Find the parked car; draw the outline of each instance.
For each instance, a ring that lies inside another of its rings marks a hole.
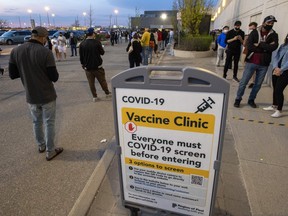
[[[80,41],[84,39],[85,37],[85,33],[84,31],[76,30],[78,31],[72,30],[73,31],[69,30],[67,31],[61,30],[57,31],[57,32],[53,34],[52,39],[54,36],[58,37],[61,31],[62,33],[66,38],[67,40],[70,36],[70,33],[73,33],[75,37],[78,37],[76,38]]]
[[[31,32],[27,30],[22,30],[24,31],[10,31],[6,32],[2,35],[0,37],[0,44],[6,44],[11,45],[15,43],[24,43],[24,38],[29,35],[31,35]]]
[[[5,30],[0,30],[0,36],[6,32]]]
[[[56,30],[49,30],[48,32],[48,36],[51,40],[53,35],[53,34],[58,31]],[[31,35],[24,37],[24,42],[26,42],[30,40],[31,39]]]

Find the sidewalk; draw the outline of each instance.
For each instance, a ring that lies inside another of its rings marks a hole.
[[[250,89],[247,89],[240,108],[233,108],[235,93],[238,87],[238,83],[232,82],[232,71],[228,72],[228,79],[231,83],[227,121],[225,134],[221,168],[214,214],[216,216],[228,215],[239,216],[283,216],[287,215],[288,209],[287,203],[288,197],[288,187],[286,181],[288,177],[287,140],[288,136],[287,132],[288,122],[287,99],[284,108],[284,117],[277,119],[270,118],[271,113],[261,110],[265,106],[270,105],[272,98],[272,88],[264,83],[255,102],[260,106],[256,109],[251,108],[246,104]],[[87,214],[89,216],[125,216],[130,214],[130,211],[121,206],[121,202],[118,167],[118,156],[116,155],[113,160],[107,173],[103,181]],[[157,65],[166,66],[194,66],[210,70],[222,76],[223,67],[215,67],[216,57],[192,59],[170,56],[167,51],[161,58]],[[159,212],[142,212],[142,215],[166,215]],[[242,78],[243,67],[239,66],[238,78]]]

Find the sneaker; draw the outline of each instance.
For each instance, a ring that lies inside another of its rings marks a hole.
[[[254,84],[255,83],[252,83],[247,87],[251,89],[252,87],[253,89]]]
[[[111,98],[112,96],[111,92],[110,91],[107,95],[106,93],[106,98]]]
[[[46,155],[46,160],[49,161],[56,157],[58,155],[62,153],[64,149],[60,147],[56,148],[55,149],[55,150],[51,152],[47,152]]]
[[[272,114],[271,117],[276,118],[278,118],[282,116],[282,115],[281,111],[277,110],[276,109],[275,113]]]
[[[267,107],[262,108],[264,109],[262,110],[269,111],[276,111],[276,107],[277,106],[271,105]]]
[[[97,97],[94,97],[93,100],[93,102],[96,102],[101,100]]]
[[[240,104],[241,100],[237,99],[236,100],[235,98],[234,107],[239,108],[240,106]]]
[[[240,82],[238,78],[237,77],[233,77],[233,81],[237,82],[238,84]]]
[[[43,146],[39,146],[38,149],[39,153],[42,153],[46,151],[46,146],[45,145]]]
[[[255,100],[248,100],[248,105],[249,105],[253,108],[257,108],[257,106],[254,101]]]

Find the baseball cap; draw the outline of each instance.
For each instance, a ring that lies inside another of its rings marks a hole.
[[[46,28],[39,26],[38,26],[36,27],[32,30],[33,35],[34,34],[35,34],[40,37],[47,37],[48,36],[48,32]]]
[[[88,34],[90,34],[94,33],[94,28],[91,27],[87,29]]]
[[[265,17],[264,21],[263,22],[263,23],[268,22],[272,22],[270,21],[277,22],[276,18],[272,15]]]

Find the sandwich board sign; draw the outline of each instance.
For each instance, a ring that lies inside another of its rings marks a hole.
[[[140,209],[152,209],[159,212],[174,213],[181,215],[204,216],[212,215],[215,201],[225,127],[229,89],[229,83],[213,73],[199,68],[157,67],[139,67],[122,72],[112,78],[113,100],[115,119],[116,140],[120,148],[119,165],[121,192],[123,204],[134,212]]]

